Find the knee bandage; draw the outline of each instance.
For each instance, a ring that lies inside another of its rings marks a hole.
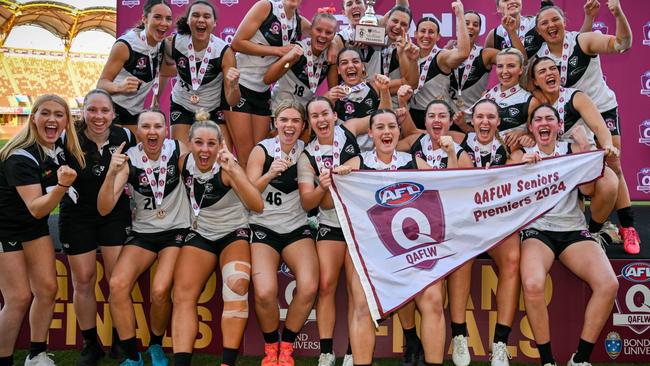
[[[222,277],[223,281],[222,290],[222,295],[224,306],[222,317],[229,318],[248,318],[248,289],[250,278],[250,270],[251,266],[249,263],[241,261],[233,261],[224,265],[222,271]]]

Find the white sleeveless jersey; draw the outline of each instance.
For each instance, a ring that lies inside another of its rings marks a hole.
[[[385,170],[396,169],[394,170],[407,169],[417,169],[417,163],[415,157],[411,154],[405,152],[395,151],[395,155],[396,159],[389,164],[386,164],[376,159],[375,149],[369,151],[363,152],[359,155],[361,160],[360,169]]]
[[[129,58],[114,79],[113,83],[120,83],[130,76],[139,78],[142,82],[136,92],[127,94],[117,93],[111,95],[113,102],[125,109],[133,115],[141,113],[144,108],[145,99],[153,87],[154,83],[158,78],[162,58],[163,42],[154,47],[150,46],[140,38],[141,29],[131,29],[116,40],[116,43],[121,42],[127,45],[129,52]]]
[[[200,86],[196,91],[192,90],[192,78],[197,74],[190,71],[190,65],[188,60],[189,54],[188,46],[191,39],[191,35],[175,35],[173,38],[172,51],[172,56],[176,64],[177,73],[176,82],[173,88],[171,97],[173,101],[189,111],[197,111],[200,107],[210,111],[220,107],[224,76],[222,70],[222,65],[223,55],[229,46],[225,41],[213,35],[211,35],[215,40],[216,44],[211,53],[207,69]],[[195,54],[196,66],[197,71],[202,66],[201,62],[207,50],[207,48]],[[195,94],[199,96],[199,103],[193,104],[190,100],[191,95]]]
[[[544,215],[532,223],[527,228],[549,231],[557,231],[561,232],[581,230],[586,229],[586,222],[584,214],[580,208],[578,202],[578,189],[577,187],[553,208]],[[567,155],[571,153],[569,142],[557,142],[556,155]],[[526,152],[530,153],[539,151],[535,147],[529,148],[523,148]],[[550,156],[540,152],[542,158]]]
[[[264,92],[269,89],[269,85],[264,84],[263,78],[270,65],[277,61],[279,57],[273,56],[258,56],[236,53],[237,67],[240,71],[240,84],[249,89],[259,92]],[[282,10],[279,7],[276,1],[269,1],[272,5],[272,10],[259,28],[250,40],[250,42],[261,45],[282,46],[282,35],[280,18]],[[300,25],[300,18],[296,10],[294,17],[288,21],[288,28],[289,41],[296,40],[297,29]]]
[[[614,92],[608,87],[603,74],[599,55],[591,56],[584,53],[580,47],[578,37],[580,32],[567,32],[565,37],[570,53],[568,57],[568,61],[563,61],[561,56],[559,57],[554,55],[549,51],[547,43],[544,43],[537,53],[538,57],[546,56],[552,58],[560,67],[561,71],[563,67],[567,67],[566,76],[566,80],[561,86],[578,89],[587,94],[593,101],[600,112],[604,112],[612,109],[618,106]]]
[[[200,207],[198,218],[193,212],[191,216],[196,222],[196,228],[192,227],[192,231],[196,232],[208,240],[215,241],[229,234],[235,230],[248,227],[248,220],[247,211],[240,199],[232,188],[223,184],[222,172],[216,163],[216,171],[208,177],[200,177],[192,175],[191,171],[195,171],[193,155],[189,154],[187,158],[183,172],[183,180],[186,187],[186,193],[189,197],[190,191],[189,186],[193,181],[195,201]]]
[[[438,65],[437,60],[439,53],[437,53],[431,62],[426,75],[422,75],[424,65],[426,61],[426,57],[417,61],[420,68],[420,77],[425,76],[425,82],[411,100],[410,107],[419,110],[425,110],[427,106],[432,100],[439,99],[444,100],[452,104],[449,94],[450,86],[450,74],[444,74],[440,69]]]
[[[135,204],[135,216],[132,223],[132,231],[140,233],[155,233],[175,229],[189,228],[190,224],[190,206],[181,181],[181,173],[179,169],[179,161],[180,149],[177,141],[165,139],[165,144],[174,144],[174,153],[170,156],[167,166],[166,181],[163,199],[160,205],[156,204],[154,196],[145,173],[145,165],[137,154],[138,146],[129,149],[126,154],[129,156],[130,172],[128,183],[131,187],[132,197]],[[155,177],[158,178],[160,162],[151,162]]]
[[[272,90],[271,109],[273,112],[283,101],[292,100],[303,105],[311,100],[314,95],[309,86],[309,70],[306,56],[304,54],[274,85]],[[320,57],[313,56],[314,63],[313,70],[316,70],[317,67],[321,67],[321,72],[318,81],[319,86],[326,78],[329,68],[326,58],[328,49],[324,49]],[[308,39],[296,42],[306,51],[308,48],[307,43]]]
[[[271,180],[262,193],[262,197],[264,201],[264,209],[262,213],[251,212],[249,219],[249,223],[263,226],[281,234],[292,232],[300,227],[308,224],[307,215],[301,204],[297,179],[297,159],[293,160],[291,166],[279,176]],[[274,151],[276,146],[274,137],[261,141],[258,145],[262,147],[265,153],[265,160],[262,174],[266,174],[274,160]],[[295,156],[300,156],[304,148],[304,144],[300,139],[296,143],[296,152]],[[282,152],[282,159],[286,158],[288,155]]]

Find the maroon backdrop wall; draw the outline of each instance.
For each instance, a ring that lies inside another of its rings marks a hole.
[[[650,200],[650,107],[650,27],[650,14],[645,1],[624,1],[623,6],[630,23],[634,35],[633,48],[622,55],[608,55],[602,57],[603,68],[608,84],[616,92],[622,121],[623,141],[623,165],[626,179],[632,198],[636,200]],[[255,1],[250,0],[213,0],[219,11],[219,21],[215,33],[229,42],[245,13]],[[439,42],[442,46],[448,37],[454,37],[455,30],[454,17],[450,7],[451,1],[433,1],[411,0],[411,5],[415,21],[425,15],[433,16],[441,21],[441,35],[446,38]],[[121,34],[127,29],[138,23],[141,17],[143,0],[118,0],[117,34]],[[476,10],[483,15],[485,20],[480,43],[482,43],[487,32],[500,23],[493,0],[465,0],[465,8]],[[569,29],[578,29],[583,22],[583,1],[555,0],[566,11]],[[339,13],[338,17],[341,23],[346,21],[344,16],[340,14],[341,0],[316,1],[302,1],[301,13],[310,19],[319,6],[335,6]],[[594,27],[604,33],[615,34],[615,20],[605,5],[607,1],[602,1],[601,12]],[[184,12],[189,0],[170,0],[175,18]],[[524,4],[524,14],[534,14],[539,7],[539,1],[526,0]],[[378,13],[385,13],[395,2],[391,0],[378,0],[376,6]],[[163,108],[168,106],[169,86],[163,99]],[[411,34],[415,28],[412,23]]]
[[[650,358],[650,267],[649,261],[613,260],[612,264],[619,281],[619,289],[616,303],[596,344],[592,362],[647,362]],[[548,276],[545,297],[549,310],[554,353],[559,361],[566,362],[577,347],[586,302],[590,294],[589,288],[557,261]],[[474,360],[487,360],[497,313],[496,309],[497,269],[491,260],[477,260],[473,266],[471,292],[466,311],[469,336],[469,348]],[[66,255],[57,254],[57,277],[59,286],[49,340],[50,349],[81,349],[82,341],[72,302],[72,281]],[[212,274],[198,301],[199,331],[195,345],[196,352],[221,354],[220,314],[222,309],[221,292],[221,279]],[[509,352],[515,362],[537,362],[539,357],[521,296],[509,343]],[[149,286],[152,272],[146,271],[132,292],[137,324],[136,335],[142,348],[149,344],[148,310],[150,305]],[[397,318],[393,317],[381,323],[377,330],[376,357],[398,357],[402,352],[403,334]],[[96,287],[98,303],[98,331],[101,343],[107,346],[111,343],[112,322],[108,308],[108,286],[103,278],[103,266],[100,258],[97,264],[99,282]],[[316,357],[319,353],[319,341],[314,310],[294,344],[297,355]],[[337,323],[335,331],[335,353],[342,357],[347,346],[346,305],[344,284],[342,279],[337,294]],[[241,348],[241,353],[247,355],[261,355],[263,351],[263,339],[254,314],[253,295],[250,295],[250,319]],[[283,319],[294,293],[296,282],[284,265],[278,273],[281,320]],[[18,344],[19,349],[29,346],[29,331],[25,320]],[[162,344],[171,353],[171,339],[169,330]],[[449,335],[447,341],[448,359],[450,355]]]

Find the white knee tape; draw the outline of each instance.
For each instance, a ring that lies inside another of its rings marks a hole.
[[[249,272],[251,267],[249,263],[241,261],[233,261],[224,265],[222,269],[222,296],[224,303],[224,310],[222,316],[229,318],[248,318],[248,288],[241,294],[234,291],[231,287],[241,279],[248,281],[250,280],[250,276]],[[229,303],[235,308],[227,309]]]

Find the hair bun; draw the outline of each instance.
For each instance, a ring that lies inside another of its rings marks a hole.
[[[542,0],[540,6],[542,8],[552,6],[556,5],[555,4],[553,0]]]
[[[199,108],[195,113],[195,119],[197,122],[208,121],[210,118],[210,113],[205,110],[204,108]]]

